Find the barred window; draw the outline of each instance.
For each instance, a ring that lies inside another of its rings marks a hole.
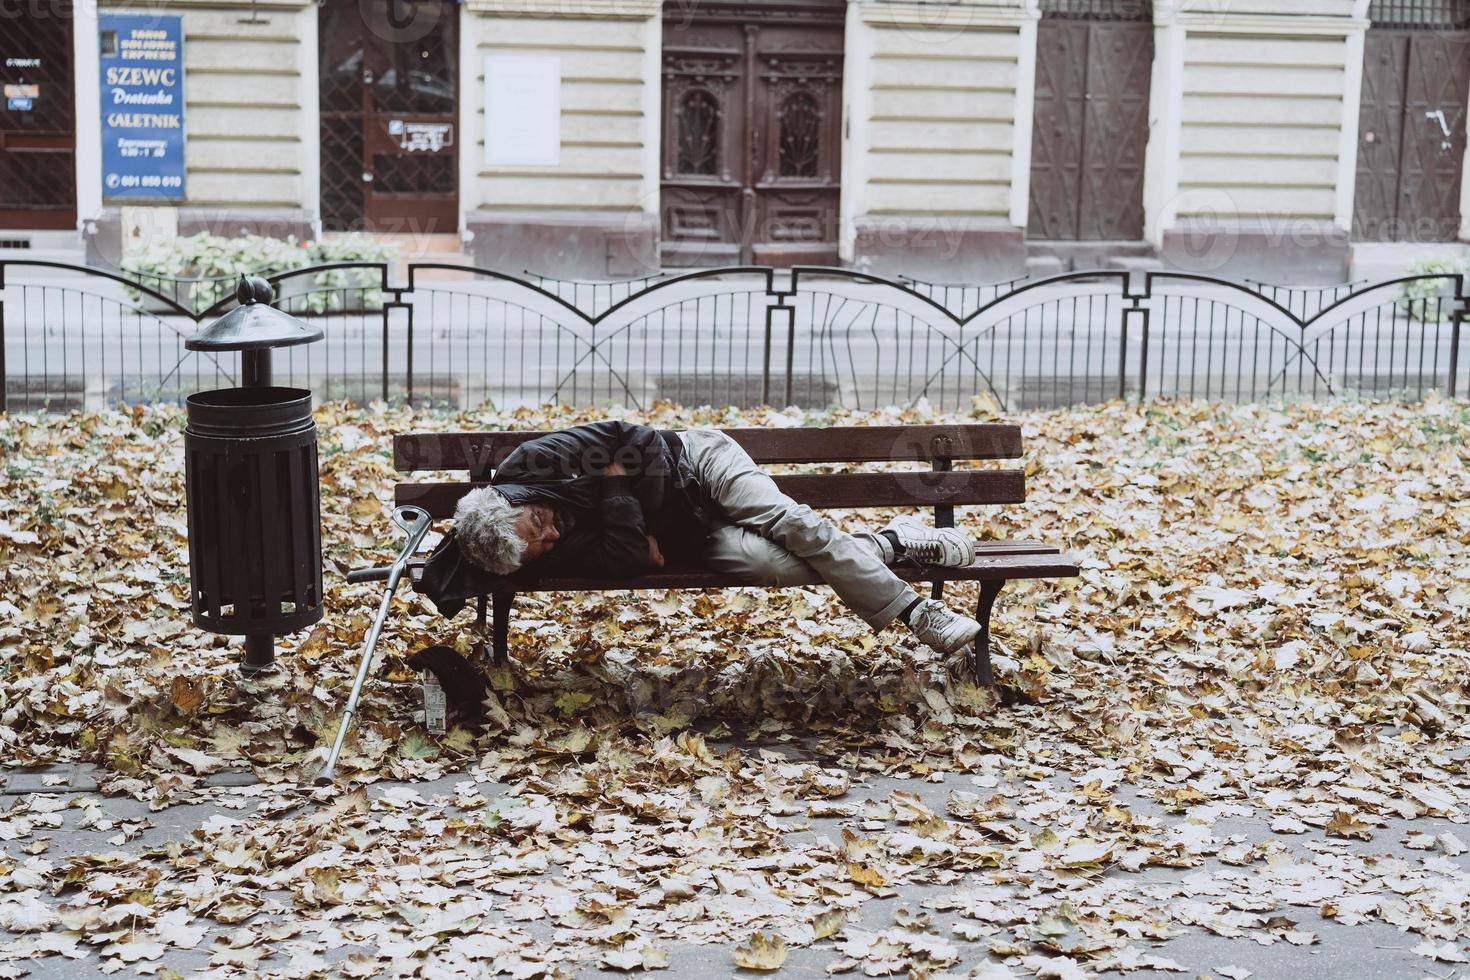
[[[1153,17],[1152,0],[1041,0],[1040,9],[1044,17],[1060,19],[1140,22],[1151,22]]]
[[[1369,10],[1369,18],[1375,25],[1401,28],[1434,30],[1470,28],[1470,0],[1372,0]]]

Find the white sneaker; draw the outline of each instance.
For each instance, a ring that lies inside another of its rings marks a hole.
[[[981,625],[975,620],[952,611],[941,601],[926,598],[915,608],[910,618],[910,629],[921,642],[942,654],[953,654],[973,643],[981,630]]]
[[[968,567],[974,563],[975,547],[973,540],[954,528],[930,528],[911,518],[900,517],[891,522],[884,530],[893,533],[898,537],[902,550],[902,556],[927,564],[954,568]]]

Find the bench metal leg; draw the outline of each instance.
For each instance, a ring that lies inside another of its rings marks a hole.
[[[935,528],[953,528],[955,524],[955,509],[953,505],[935,505]],[[936,600],[943,600],[945,583],[942,579],[933,582],[931,590],[931,599]],[[932,469],[936,472],[948,472],[952,470],[952,461],[947,459],[935,459],[932,463]]]
[[[472,647],[473,654],[477,656],[483,655],[484,649],[483,637],[485,633],[487,614],[487,597],[484,593],[477,597],[477,606],[473,629],[475,638]]]
[[[508,634],[510,613],[516,594],[512,592],[498,592],[493,595],[493,634],[494,664],[498,667],[504,667],[508,660]]]
[[[990,619],[994,603],[998,595],[1006,584],[1006,580],[982,582],[977,608],[976,618],[982,627],[972,653],[971,660],[977,683],[986,687],[993,687],[995,683],[990,654]]]

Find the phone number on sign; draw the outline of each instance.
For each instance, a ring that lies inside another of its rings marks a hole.
[[[182,187],[182,177],[176,176],[141,175],[115,175],[116,182],[113,186],[125,188],[136,187],[165,188],[175,188]]]

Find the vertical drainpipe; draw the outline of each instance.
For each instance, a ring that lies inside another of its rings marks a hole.
[[[301,146],[299,163],[301,184],[299,198],[311,224],[313,237],[319,239],[322,233],[320,198],[321,149],[320,120],[320,60],[318,36],[320,6],[310,2],[298,12],[298,47],[296,63],[298,75],[298,100],[301,107],[298,134]]]
[[[1360,133],[1360,114],[1366,32],[1368,28],[1367,13],[1370,0],[1355,0],[1351,20],[1346,22],[1343,104],[1340,132],[1337,181],[1336,185],[1335,222],[1338,228],[1350,234],[1353,226],[1358,149]]]
[[[96,3],[78,3],[73,6],[73,61],[76,204],[79,230],[85,233],[89,222],[94,222],[103,211],[100,123],[100,97],[98,7]]]
[[[1039,0],[1024,0],[1024,15],[1019,27],[1018,40],[1011,176],[1010,222],[1024,233],[1029,223],[1029,210],[1035,101],[1035,85],[1040,13]]]
[[[484,157],[484,142],[486,138],[483,107],[484,91],[484,59],[479,54],[479,33],[482,19],[470,3],[460,2],[458,9],[458,54],[459,58],[457,106],[457,124],[459,132],[457,158],[459,176],[457,230],[469,254],[473,254],[469,240],[468,215],[479,207],[478,188],[478,172]]]
[[[1145,205],[1145,235],[1154,249],[1162,251],[1164,234],[1175,224],[1178,210],[1186,32],[1179,18],[1181,0],[1159,0],[1155,4],[1155,52],[1150,91],[1150,132],[1146,158],[1144,201]]]
[[[662,122],[663,93],[662,58],[663,22],[661,5],[649,3],[646,8],[648,16],[643,28],[643,58],[642,71],[643,83],[642,104],[644,123],[641,168],[642,176],[639,197],[642,213],[654,216],[655,237],[651,259],[656,268],[661,225],[659,221],[661,196]]]
[[[862,21],[862,0],[848,0],[845,17],[843,67],[843,110],[841,152],[838,247],[840,263],[847,265],[855,264],[855,236],[857,219],[866,211],[866,157],[869,146],[870,87],[873,73],[872,52],[872,29]]]

